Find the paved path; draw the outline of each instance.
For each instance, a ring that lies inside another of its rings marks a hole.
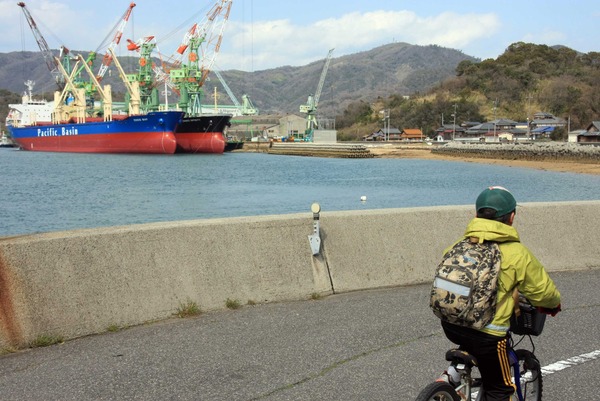
[[[0,356],[0,400],[285,400],[410,400],[446,366],[442,356],[450,344],[442,335],[438,322],[427,306],[428,285],[334,295],[320,300],[249,306],[238,310],[204,314],[198,317],[172,320],[75,340],[59,345]],[[597,294],[600,281],[600,269],[582,272],[556,273],[552,275],[563,294],[564,311],[557,317],[548,321],[543,335],[536,339],[536,352],[544,366],[600,349],[600,299]],[[583,363],[560,370],[546,377],[544,384],[544,401],[599,400],[597,390],[600,359],[591,358]]]

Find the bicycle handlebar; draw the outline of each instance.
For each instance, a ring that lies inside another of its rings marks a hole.
[[[560,303],[557,307],[553,308],[537,307],[538,311],[547,315],[549,315],[553,317],[561,311],[561,305]]]

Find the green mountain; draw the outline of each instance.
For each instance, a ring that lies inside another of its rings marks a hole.
[[[359,53],[337,57],[334,52],[327,74],[319,105],[319,114],[332,118],[341,113],[353,102],[360,101],[370,102],[374,99],[395,94],[409,95],[426,91],[445,79],[454,76],[456,67],[462,61],[476,62],[478,60],[456,50],[435,46],[417,46],[404,43],[394,43]],[[325,59],[300,67],[284,66],[267,70],[248,72],[233,70],[221,71],[221,75],[239,101],[247,93],[261,114],[298,113],[300,105],[306,103],[308,96],[316,92]],[[35,92],[51,100],[56,86],[40,52],[0,53],[0,88],[19,95],[25,90],[24,81],[29,80],[36,81]],[[217,87],[220,103],[232,104],[216,75],[212,74],[205,85],[206,95],[205,103],[212,104],[213,88]],[[125,89],[119,78],[115,67],[111,66],[110,72],[104,79],[103,84],[111,84],[115,101],[122,100]],[[122,56],[119,60],[128,74],[135,72],[138,66],[136,57]],[[6,110],[0,97],[0,120],[4,121]],[[74,55],[81,54],[87,58],[87,52],[70,51]],[[96,65],[102,60],[99,54]]]
[[[400,128],[421,128],[428,136],[443,122],[452,124],[455,113],[457,124],[473,121],[483,122],[499,118],[525,121],[539,111],[570,120],[570,129],[584,128],[592,122],[600,119],[600,52],[584,54],[563,46],[547,46],[519,42],[511,45],[496,59],[479,60],[452,49],[435,46],[417,46],[404,43],[395,43],[354,54],[332,58],[318,108],[322,117],[335,118],[341,139],[355,139],[382,127],[380,110],[389,110],[390,126]],[[221,75],[237,98],[241,100],[243,94],[248,94],[262,114],[297,113],[308,97],[316,91],[325,59],[300,67],[284,66],[267,70],[248,72],[233,70],[221,71]],[[35,92],[51,100],[55,85],[40,52],[0,53],[0,122],[4,121],[8,104],[17,101],[25,88],[23,81],[36,80]],[[231,104],[222,85],[212,73],[205,86],[207,103],[212,104],[213,88],[217,88],[220,104]],[[122,100],[125,90],[113,65],[103,82],[112,84],[115,101]],[[126,72],[135,72],[139,61],[134,57],[119,57]]]
[[[548,113],[568,121],[570,130],[587,128],[591,122],[600,120],[600,52],[592,52],[584,54],[563,46],[547,46],[519,42],[511,45],[496,59],[489,59],[479,62],[465,59],[457,64],[455,77],[441,81],[426,93],[407,99],[394,95],[381,99],[373,104],[356,103],[350,106],[336,122],[342,138],[351,139],[371,132],[382,127],[378,110],[389,109],[390,126],[401,128],[421,128],[426,135],[431,135],[440,125],[445,116],[445,124],[452,124],[456,113],[456,125],[476,121],[483,122],[502,118],[525,122],[538,112]],[[564,139],[566,132],[556,132],[560,136],[554,139]]]

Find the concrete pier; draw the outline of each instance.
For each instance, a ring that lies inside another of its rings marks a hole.
[[[65,339],[104,332],[110,327],[126,327],[171,317],[185,302],[194,302],[204,311],[225,309],[227,300],[235,300],[243,304],[308,299],[317,295],[428,282],[444,248],[460,236],[474,212],[472,205],[341,212],[322,212],[320,216],[321,250],[313,257],[308,239],[314,229],[312,212],[299,214],[186,221],[70,231],[0,238],[0,348],[24,348],[41,336],[55,336]],[[581,202],[529,203],[519,207],[515,225],[523,241],[550,270],[597,268],[600,264],[600,248],[593,244],[600,234],[599,201]]]

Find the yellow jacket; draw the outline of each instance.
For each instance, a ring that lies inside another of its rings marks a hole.
[[[498,243],[501,253],[501,269],[498,280],[497,302],[495,316],[491,323],[481,330],[489,334],[499,336],[505,336],[510,326],[510,318],[514,310],[514,300],[512,296],[513,291],[516,287],[534,306],[554,308],[560,304],[560,294],[552,280],[548,275],[543,266],[527,247],[520,243],[519,235],[514,227],[493,220],[474,218],[467,226],[464,237],[476,237],[481,242],[486,241],[494,241]],[[444,250],[444,254],[450,249]]]

